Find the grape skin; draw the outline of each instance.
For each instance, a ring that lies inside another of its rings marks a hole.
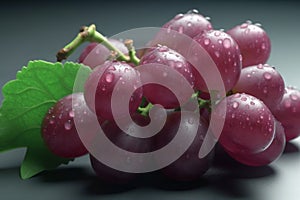
[[[84,118],[81,123],[89,123],[92,119],[92,113],[85,103],[84,98],[82,93],[74,93],[63,98],[57,102],[54,106],[50,108],[48,113],[45,115],[42,126],[42,137],[46,145],[52,153],[58,156],[66,158],[72,158],[81,156],[87,153],[87,151],[80,138],[77,132],[74,121],[74,115],[82,116]],[[72,104],[76,105],[72,109]],[[85,130],[88,131],[94,131],[92,130]]]
[[[195,10],[191,10],[191,11],[185,14],[180,14],[176,15],[173,19],[166,23],[163,27],[169,30],[173,30],[186,35],[192,38],[199,34],[212,29],[212,26],[210,22],[204,17]]]
[[[226,32],[238,43],[243,59],[243,64],[242,62],[243,67],[246,67],[266,63],[270,55],[271,51],[271,42],[269,37],[265,31],[259,26],[255,24],[249,23],[251,22],[246,22],[231,29]]]
[[[286,142],[284,129],[281,124],[277,121],[276,122],[276,127],[275,136],[272,142],[269,147],[265,150],[261,152],[253,154],[248,154],[244,152],[236,153],[227,152],[230,156],[239,162],[249,166],[264,166],[269,164],[273,162],[279,158],[282,154],[284,150]]]
[[[286,87],[284,93],[282,100],[272,111],[276,119],[280,122],[281,122],[285,130],[286,140],[289,141],[296,138],[300,135],[300,122],[299,124],[300,118],[300,91],[297,89],[293,87]]]
[[[208,155],[200,159],[198,156],[199,151],[202,144],[208,128],[208,124],[204,119],[200,118],[199,123],[197,134],[193,142],[185,152],[177,160],[161,170],[161,173],[166,177],[173,180],[180,181],[193,181],[198,179],[210,168],[214,154],[214,151],[209,152]],[[173,112],[168,115],[167,121],[164,127],[161,132],[160,131],[161,136],[156,138],[156,146],[161,147],[173,138],[176,133],[179,126],[181,116],[183,125],[189,126],[191,122],[191,119],[197,120],[194,113],[188,112]],[[187,137],[190,135],[187,131]],[[178,148],[182,148],[180,145]]]
[[[271,112],[264,103],[255,97],[247,94],[241,93],[243,94],[237,93],[236,94],[226,97],[226,105],[224,100],[221,101],[212,112],[213,118],[217,120],[221,120],[225,119],[225,121],[223,129],[219,139],[220,144],[228,151],[234,153],[238,153],[242,151],[249,153],[258,153],[266,149],[271,143],[274,137],[275,131],[275,119]],[[222,111],[226,106],[226,112],[225,116],[221,115]]]
[[[200,34],[193,38],[196,42],[202,46],[208,53],[215,63],[220,73],[224,84],[226,92],[227,91],[231,90],[237,82],[239,78],[241,71],[242,66],[241,55],[239,48],[236,42],[232,39],[230,35],[229,35],[224,32],[217,30],[211,30]],[[208,93],[208,89],[200,73],[194,69],[195,81],[195,88]]]
[[[141,65],[150,63],[155,64],[155,63],[164,65],[170,67],[170,70],[175,70],[184,76],[193,88],[194,81],[194,77],[192,71],[192,67],[181,54],[165,46],[156,46],[158,47],[153,47],[142,57],[140,61]],[[150,103],[155,104],[161,104],[164,108],[169,109],[176,108],[180,106],[178,101],[176,97],[170,90],[165,87],[161,85],[155,84],[148,84],[143,86],[143,91],[144,95]],[[181,92],[181,97],[185,102],[190,98],[190,94],[184,91],[180,87],[176,88]],[[165,74],[167,77],[168,73],[166,70]]]
[[[237,83],[233,89],[234,92],[245,93],[252,95],[263,101],[270,109],[278,105],[283,97],[285,85],[282,76],[275,69],[270,66],[266,64],[258,64],[260,65],[247,67],[242,69],[240,77]]]
[[[85,89],[84,96],[88,106],[93,111],[102,119],[109,120],[113,120],[114,117],[119,118],[126,116],[126,112],[119,112],[117,116],[113,116],[111,104],[113,91],[117,90],[116,91],[118,95],[118,106],[126,107],[129,111],[129,113],[134,113],[137,109],[141,102],[143,93],[141,88],[138,86],[141,85],[140,75],[139,72],[125,62],[113,61],[108,61],[101,65],[100,65],[93,70],[85,84]],[[132,90],[136,91],[131,95],[129,102],[129,107],[126,103],[124,97],[127,91]],[[121,84],[127,88],[121,91],[115,87],[118,81],[121,81]]]

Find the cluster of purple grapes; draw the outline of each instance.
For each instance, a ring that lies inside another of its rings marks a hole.
[[[180,122],[188,125],[194,120],[200,121],[196,137],[186,152],[170,165],[160,170],[164,174],[173,179],[186,181],[195,179],[203,175],[208,169],[213,158],[213,151],[203,158],[198,157],[199,150],[207,133],[209,123],[215,123],[210,119],[219,120],[224,120],[224,126],[218,142],[230,156],[241,163],[251,166],[259,166],[266,165],[277,159],[283,152],[286,142],[298,137],[300,133],[300,91],[292,87],[286,87],[283,78],[275,68],[267,64],[271,49],[271,43],[269,37],[259,24],[253,24],[248,21],[227,31],[215,30],[208,19],[199,14],[195,9],[185,14],[179,14],[163,26],[163,30],[168,34],[181,34],[189,37],[206,51],[216,65],[223,81],[227,96],[217,102],[210,111],[210,91],[202,76],[180,51],[172,49],[167,45],[176,41],[170,37],[158,37],[151,47],[138,53],[140,57],[140,65],[151,64],[153,73],[147,73],[134,64],[116,60],[111,60],[111,52],[102,44],[92,43],[86,47],[79,58],[79,62],[91,67],[93,70],[86,82],[84,93],[76,93],[61,99],[55,106],[50,109],[43,122],[42,135],[49,149],[58,156],[70,158],[81,156],[88,152],[79,137],[74,122],[74,116],[79,115],[82,119],[79,123],[88,123],[95,113],[102,128],[107,137],[116,145],[130,152],[143,153],[155,151],[168,143],[174,138]],[[165,86],[153,83],[142,85],[143,80],[150,76],[167,78],[172,70],[178,72],[193,88],[199,99],[206,100],[206,112],[198,119],[193,112],[179,112],[181,102],[188,102],[192,95],[189,91],[181,90],[180,83],[176,83],[180,96],[176,94]],[[119,128],[115,120],[131,116],[132,122],[144,127],[151,121],[146,108],[154,104],[159,104],[169,110],[166,122],[161,130],[154,136],[150,138],[139,138],[129,135]],[[121,182],[136,177],[135,173],[125,173],[108,167],[91,155],[91,162],[94,169],[101,178]],[[128,55],[129,51],[121,41],[110,39],[108,40],[124,54]],[[110,106],[115,92],[118,98],[114,100],[114,106]],[[221,113],[225,107],[227,113]],[[129,98],[127,92],[131,90]]]

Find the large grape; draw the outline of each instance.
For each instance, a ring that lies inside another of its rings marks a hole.
[[[43,121],[42,128],[42,135],[43,139],[51,152],[61,157],[71,158],[81,156],[87,153],[87,151],[80,139],[74,122],[74,115],[82,116],[81,119],[82,119],[79,123],[83,123],[88,124],[92,122],[93,113],[89,109],[86,104],[82,93],[74,93],[63,98],[57,102],[54,106],[50,108]],[[94,131],[90,129],[85,130],[88,132]],[[94,133],[92,133],[86,135],[88,136]],[[74,105],[72,108],[72,104]]]
[[[286,87],[285,90],[282,100],[276,108],[272,109],[272,111],[276,119],[280,122],[281,122],[284,128],[287,142],[299,136],[300,134],[300,92],[298,89],[291,87]]]
[[[224,126],[221,134],[219,140],[220,144],[228,151],[234,153],[238,153],[241,151],[253,154],[254,153],[258,153],[264,151],[271,143],[274,137],[275,129],[275,119],[271,112],[268,108],[263,102],[256,98],[250,95],[237,93],[227,97],[218,104],[212,113],[213,117],[212,118],[218,120],[216,121],[225,119]],[[226,112],[225,116],[221,114],[224,110],[226,107]]]
[[[177,160],[161,170],[164,175],[171,179],[179,181],[190,181],[195,180],[202,176],[209,168],[214,155],[213,151],[209,152],[205,157],[200,159],[198,155],[208,128],[207,122],[201,118],[200,118],[198,130],[195,138],[193,142],[183,154]],[[164,127],[160,132],[162,135],[156,138],[156,146],[161,147],[173,138],[177,131],[180,123],[183,123],[184,126],[190,126],[191,123],[196,123],[198,119],[195,117],[195,113],[187,112],[174,112],[168,115],[167,121]],[[186,137],[192,137],[192,133],[186,132]],[[179,143],[178,149],[183,148]],[[176,152],[170,152],[171,154]]]
[[[245,93],[249,94],[256,97],[264,102],[270,109],[274,107],[279,104],[283,96],[285,86],[284,81],[281,75],[275,69],[270,66],[266,64],[258,64],[260,65],[247,67],[242,69],[240,77],[238,81],[233,90],[234,92]]]
[[[182,55],[166,46],[159,46],[151,48],[141,59],[140,64],[148,64],[150,63],[155,64],[159,64],[167,66],[172,70],[176,70],[178,72],[190,83],[191,87],[193,86],[194,78],[192,71],[192,67]],[[163,86],[155,83],[154,83],[144,85],[143,90],[144,95],[147,99],[147,100],[153,104],[161,104],[165,108],[169,109],[179,107],[179,102],[175,95],[170,90]],[[183,90],[180,86],[180,80],[176,80],[178,81],[178,85],[177,89],[181,92],[180,98],[184,101],[187,101],[192,95],[188,92]],[[165,77],[170,73],[169,70],[164,72]],[[141,76],[146,76],[146,74],[141,74]],[[158,72],[153,66],[153,70],[155,70]],[[150,76],[154,76],[155,72]],[[160,67],[159,65],[156,66]]]
[[[134,113],[137,109],[141,102],[142,98],[142,92],[141,83],[140,76],[139,72],[125,62],[117,62],[108,61],[101,65],[100,65],[93,70],[85,84],[85,89],[84,96],[88,106],[89,106],[92,111],[96,112],[97,116],[103,119],[111,120],[114,119],[112,108],[112,99],[113,91],[117,95],[115,99],[117,102],[115,105],[115,109],[119,111],[115,117],[120,118],[126,116],[129,108],[129,113]],[[126,98],[130,90],[135,91],[131,95],[130,100]],[[120,82],[119,87],[115,87],[118,82]],[[129,100],[129,104],[125,101]]]
[[[243,59],[242,65],[245,67],[266,63],[270,55],[271,49],[271,42],[269,37],[265,31],[261,28],[259,24],[253,24],[249,21],[245,23],[244,23],[233,28],[232,29],[227,31],[228,34],[238,43]]]
[[[229,35],[224,32],[217,30],[212,30],[198,35],[193,39],[197,42],[207,51],[215,63],[220,73],[224,83],[225,89],[227,91],[231,90],[238,80],[240,75],[241,69],[242,64],[240,51],[238,46],[236,42],[232,39],[230,35]],[[203,78],[201,76],[196,70],[194,70],[195,78],[195,88],[202,91],[208,91],[208,90]]]
[[[94,43],[91,43],[86,47],[85,48],[80,55],[79,59],[78,60],[79,63],[82,63],[92,68],[92,69],[99,65],[103,64],[109,57],[111,54],[110,50],[102,44],[93,42]],[[124,43],[118,40],[114,39],[108,39],[109,42],[123,53],[126,54],[128,54],[128,50],[124,44]]]
[[[249,166],[262,166],[267,165],[273,162],[281,156],[284,150],[286,142],[285,136],[284,129],[280,123],[276,121],[276,126],[275,135],[273,140],[269,147],[265,150],[261,152],[252,154],[249,154],[242,151],[239,153],[232,153],[228,151],[228,154],[232,157],[239,162]]]
[[[192,38],[199,34],[203,33],[205,31],[213,29],[211,23],[207,20],[209,19],[204,17],[200,14],[199,14],[197,10],[193,9],[194,10],[189,11],[185,14],[178,14],[171,20],[164,25],[163,24],[163,28],[165,28],[168,30],[173,30],[186,35]]]

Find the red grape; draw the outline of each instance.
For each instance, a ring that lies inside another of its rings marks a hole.
[[[75,115],[81,116],[82,115],[84,119],[79,123],[88,123],[91,118],[92,120],[93,113],[89,109],[86,104],[82,93],[74,93],[63,98],[57,102],[54,106],[50,108],[44,119],[42,126],[42,136],[45,143],[47,145],[51,152],[61,157],[71,158],[81,156],[88,152],[80,139],[75,126],[74,119]],[[88,131],[94,131],[92,130],[85,130]],[[72,104],[74,105],[72,109]]]
[[[252,95],[263,101],[270,109],[275,106],[279,104],[283,96],[285,86],[284,81],[281,75],[273,68],[266,64],[258,64],[260,65],[244,68],[242,69],[240,77],[238,81],[233,90],[234,92],[245,93]]]
[[[151,63],[156,64],[161,64],[167,66],[172,70],[176,70],[178,72],[193,86],[194,77],[192,73],[192,67],[186,60],[182,55],[171,49],[165,46],[156,46],[158,47],[153,47],[142,57],[140,62],[142,65]],[[178,107],[179,103],[176,97],[170,90],[163,86],[158,84],[152,83],[154,84],[147,84],[143,86],[143,91],[144,95],[150,103],[155,104],[161,104],[165,108],[169,109]],[[178,86],[177,88],[181,93],[180,97],[183,101],[187,101],[192,95],[185,91]],[[166,71],[164,76],[168,76],[170,72]],[[142,77],[146,74],[141,74]],[[152,69],[155,70],[157,69]]]
[[[79,63],[82,63],[92,68],[92,69],[99,65],[103,64],[109,57],[111,54],[110,50],[102,44],[93,42],[94,43],[90,43],[82,52],[78,60]],[[124,44],[120,41],[115,39],[108,39],[108,41],[122,52],[122,53],[127,54],[128,54],[128,50]]]
[[[269,37],[265,31],[261,28],[259,24],[253,24],[249,21],[247,22],[242,24],[235,27],[230,30],[226,31],[238,44],[239,45],[243,60],[242,64],[244,68],[245,67],[266,63],[270,55],[271,49],[271,42]]]
[[[129,113],[134,113],[137,109],[142,99],[142,88],[138,86],[141,86],[140,76],[139,72],[125,62],[116,62],[108,61],[103,64],[95,68],[89,77],[85,84],[85,89],[84,96],[87,103],[91,110],[95,112],[99,118],[110,120],[114,119],[112,108],[111,106],[115,106],[114,110],[118,110],[118,114],[114,117],[120,118],[128,115],[128,107],[129,109]],[[118,101],[113,105],[112,102],[113,98],[112,97],[114,91],[116,96],[115,100]],[[134,91],[133,94],[129,94],[129,91]],[[128,99],[128,95],[132,95]],[[126,105],[127,99],[129,101]],[[117,85],[118,81],[120,83]]]
[[[177,160],[161,170],[164,175],[171,179],[179,181],[190,181],[195,180],[202,176],[209,168],[211,164],[214,154],[212,150],[208,155],[200,159],[198,155],[208,128],[206,121],[200,118],[198,130],[195,138],[193,142],[185,152]],[[191,119],[197,120],[199,118],[195,118],[195,114],[190,112],[172,112],[168,117],[167,121],[161,133],[164,133],[159,137],[157,139],[156,145],[162,146],[161,144],[165,143],[173,138],[176,133],[181,119],[183,123],[187,126],[191,123]],[[186,132],[187,137],[191,137],[190,133]],[[182,148],[179,144],[178,148]]]
[[[241,69],[241,56],[240,51],[236,42],[232,39],[230,35],[229,35],[224,32],[217,30],[212,30],[198,35],[193,39],[197,42],[207,51],[215,63],[220,73],[224,83],[226,91],[230,91],[237,82],[240,75]],[[195,87],[199,90],[207,92],[208,90],[204,80],[198,72],[194,68],[195,80]]]
[[[208,19],[199,14],[197,10],[193,9],[194,10],[189,11],[185,14],[178,14],[171,20],[164,25],[163,24],[163,28],[165,28],[168,30],[173,30],[186,35],[192,38],[199,34],[203,33],[204,31],[211,30],[212,26]]]
[[[280,123],[276,121],[276,129],[274,138],[272,142],[269,147],[263,151],[258,153],[250,154],[242,151],[238,153],[232,153],[228,151],[228,154],[233,158],[239,162],[249,166],[262,166],[270,164],[281,156],[284,150],[286,142],[285,136],[284,129]]]
[[[281,123],[284,128],[286,137],[286,140],[289,141],[299,136],[300,134],[300,122],[299,124],[300,118],[300,91],[295,88],[291,87],[286,87],[285,90],[282,100],[277,107],[272,110],[273,113],[276,119]]]
[[[222,100],[215,108],[212,113],[214,119],[219,120],[225,119],[224,126],[221,134],[219,140],[220,144],[228,151],[235,153],[242,151],[249,153],[258,153],[266,149],[271,143],[274,137],[275,127],[275,120],[271,112],[268,108],[263,102],[256,98],[250,95],[237,93],[236,94],[226,97],[226,101]],[[226,107],[226,112],[225,116],[220,114]]]

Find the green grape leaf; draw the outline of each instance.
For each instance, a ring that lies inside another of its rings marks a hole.
[[[60,99],[72,93],[75,81],[77,77],[77,73],[80,69],[81,74],[89,75],[91,69],[78,63],[66,62],[65,64],[48,62],[39,60],[40,61],[30,61],[27,66],[17,73],[16,79],[5,84],[2,90],[4,98],[0,111],[0,152],[23,147],[27,148],[26,154],[21,166],[20,174],[22,179],[27,179],[45,170],[53,169],[57,167],[61,164],[66,164],[72,159],[66,159],[53,155],[44,144],[41,134],[41,125],[44,117],[48,110],[52,106]]]

